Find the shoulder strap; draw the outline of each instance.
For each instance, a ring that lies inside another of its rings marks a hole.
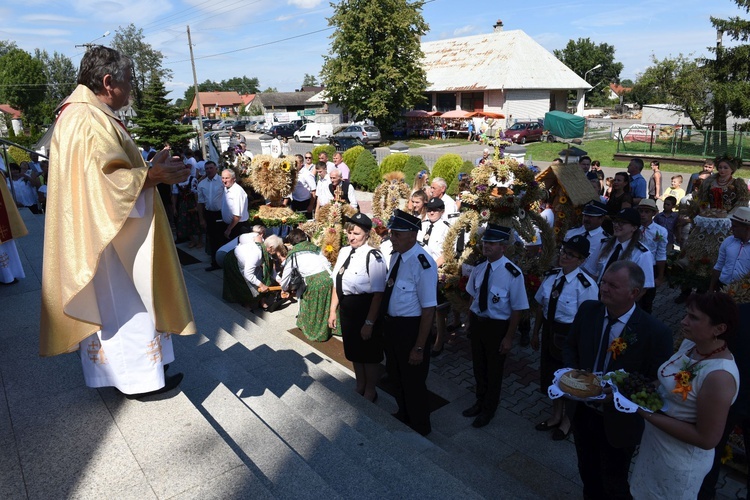
[[[505,268],[514,276],[512,277],[516,277],[520,276],[521,272],[515,265],[509,262],[505,263]]]
[[[584,288],[588,288],[592,285],[591,284],[590,282],[582,272],[577,273],[577,277],[581,283]]]

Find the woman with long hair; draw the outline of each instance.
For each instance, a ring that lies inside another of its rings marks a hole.
[[[729,295],[722,292],[688,296],[686,317],[680,322],[684,339],[678,351],[659,368],[658,375],[658,393],[667,404],[663,412],[652,413],[638,408],[637,414],[644,418],[646,425],[632,474],[638,481],[631,481],[631,493],[635,499],[696,499],[705,476],[712,467],[715,447],[721,439],[729,410],[737,396],[739,385],[739,371],[726,342],[739,332],[739,314],[737,306]]]
[[[417,217],[422,221],[426,220],[427,211],[425,205],[428,200],[428,196],[424,190],[420,190],[413,192],[409,200],[411,205],[410,212],[413,215]]]
[[[635,208],[627,208],[622,210],[612,218],[613,230],[613,236],[602,245],[597,262],[598,270],[598,275],[597,283],[600,282],[609,265],[618,260],[629,260],[635,262],[644,272],[645,278],[644,289],[655,287],[654,278],[654,256],[640,240],[641,234],[639,230],[640,224],[640,214]]]
[[[630,178],[628,172],[619,172],[615,174],[612,183],[612,189],[606,204],[608,213],[611,217],[617,214],[624,208],[631,208],[633,205],[633,199],[630,193]]]

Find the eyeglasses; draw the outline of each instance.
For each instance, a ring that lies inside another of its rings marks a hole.
[[[306,156],[303,158],[308,159],[312,159],[312,157],[310,156]]]

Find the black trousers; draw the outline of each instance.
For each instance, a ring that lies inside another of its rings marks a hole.
[[[472,314],[470,326],[472,359],[476,386],[476,399],[482,403],[482,412],[494,414],[499,403],[504,367],[506,356],[499,353],[500,345],[507,332],[509,320],[496,320],[484,318]]]
[[[715,449],[715,453],[714,462],[712,468],[704,479],[698,495],[698,500],[712,500],[715,496],[715,489],[721,466],[721,459],[724,454],[724,448],[731,433],[735,426],[740,425],[742,429],[745,448],[746,452],[750,449],[750,417],[739,415],[730,411],[722,438]],[[750,473],[746,478],[748,491],[750,493]]]
[[[225,243],[243,234],[248,232],[247,228],[250,222],[246,221],[243,221],[236,224],[232,229],[229,235],[229,237],[224,240]],[[225,225],[225,229],[229,225]]]
[[[206,232],[207,244],[211,257],[211,261],[212,265],[218,267],[218,265],[215,258],[217,250],[227,241],[223,234],[227,226],[222,219],[221,211],[212,211],[206,210],[204,214],[206,225]]]
[[[582,403],[578,403],[572,422],[572,427],[578,460],[579,473],[584,486],[583,491],[583,499],[600,500],[631,499],[628,478],[629,467],[635,447],[616,448],[609,444],[605,432],[603,415]]]
[[[386,357],[386,367],[389,379],[393,381],[395,388],[395,396],[398,407],[398,417],[418,433],[425,435],[431,433],[429,397],[426,385],[426,381],[429,370],[430,355],[429,348],[433,341],[428,339],[425,345],[422,363],[415,365],[409,364],[409,355],[415,344],[418,336],[421,317],[395,317],[385,316],[383,323],[384,345]]]
[[[308,207],[310,206],[310,199],[306,200],[298,201],[293,199],[291,205],[292,210],[296,212],[304,212],[309,219],[313,211],[308,211]]]

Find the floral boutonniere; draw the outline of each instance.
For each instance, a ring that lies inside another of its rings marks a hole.
[[[616,360],[618,356],[622,355],[626,350],[629,346],[635,344],[637,341],[637,336],[635,332],[627,328],[626,325],[626,330],[622,336],[614,339],[607,350],[612,353],[612,359]]]
[[[688,360],[684,362],[681,370],[674,374],[675,384],[675,389],[672,390],[673,393],[682,395],[682,399],[684,402],[687,398],[689,393],[692,389],[692,381],[695,377],[696,373],[701,369],[701,365],[695,363],[689,364]]]
[[[654,238],[654,239],[656,242],[660,242],[665,240],[664,236],[660,233],[657,232]]]

